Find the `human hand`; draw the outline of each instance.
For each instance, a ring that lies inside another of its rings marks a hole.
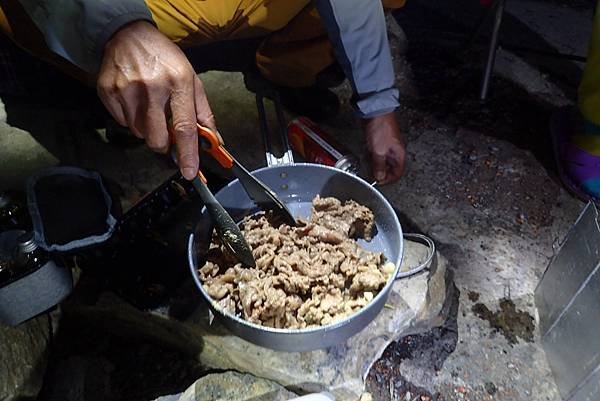
[[[138,137],[145,140],[150,149],[164,154],[169,148],[168,120],[172,117],[172,125],[179,166],[183,176],[190,180],[197,175],[199,164],[197,122],[217,132],[214,117],[210,108],[202,83],[181,49],[149,23],[145,21],[137,21],[123,27],[106,43],[101,67],[97,82],[97,90],[101,100],[118,123],[129,128]]]
[[[371,155],[373,177],[377,180],[378,184],[386,184],[394,182],[400,179],[404,171],[405,159],[405,147],[394,112],[363,120],[363,126],[366,136],[367,147]]]

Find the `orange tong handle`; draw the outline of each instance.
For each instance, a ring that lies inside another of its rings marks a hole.
[[[207,180],[206,178],[203,174],[201,170],[198,170],[197,177],[205,184],[207,184]]]
[[[210,143],[210,148],[203,148],[208,153],[224,168],[229,169],[233,167],[233,157],[229,153],[222,145],[219,140],[216,134],[211,130],[197,123],[199,137],[200,136],[204,138]]]

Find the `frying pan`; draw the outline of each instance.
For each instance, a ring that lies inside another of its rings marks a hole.
[[[304,163],[294,163],[286,140],[282,140],[286,149],[283,158],[279,159],[272,154],[267,132],[262,95],[257,95],[257,102],[266,149],[268,166],[252,172],[256,177],[272,189],[296,217],[309,218],[313,199],[316,195],[336,197],[342,201],[351,199],[370,208],[375,215],[376,233],[370,243],[359,239],[359,244],[369,250],[383,253],[389,262],[395,264],[395,271],[384,287],[367,306],[342,320],[329,325],[302,329],[275,329],[254,324],[221,309],[217,302],[210,297],[203,287],[198,271],[205,261],[205,257],[212,231],[211,221],[205,209],[188,242],[188,253],[189,267],[196,284],[215,316],[234,334],[245,340],[264,347],[282,351],[306,351],[330,347],[344,341],[360,331],[374,319],[385,304],[401,264],[403,253],[403,239],[402,228],[392,207],[379,191],[359,177],[329,166]],[[240,221],[245,217],[260,211],[244,190],[240,182],[236,179],[216,193],[215,197],[235,221]],[[277,94],[273,95],[282,136],[286,134]]]

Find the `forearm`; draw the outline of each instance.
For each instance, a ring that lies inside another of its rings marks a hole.
[[[317,0],[317,6],[320,14],[325,24],[337,58],[348,79],[351,83],[355,93],[353,101],[357,115],[362,118],[366,118],[389,113],[398,107],[399,92],[394,85],[395,80],[387,33],[385,18],[381,2],[376,0],[367,1],[361,0]]]

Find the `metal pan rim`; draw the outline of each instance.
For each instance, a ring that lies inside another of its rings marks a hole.
[[[188,240],[188,262],[194,281],[213,311],[222,317],[230,319],[244,326],[257,330],[274,334],[289,335],[294,335],[315,333],[332,331],[345,326],[372,308],[377,306],[379,300],[384,297],[387,297],[391,288],[394,284],[402,262],[403,256],[403,234],[401,226],[396,214],[392,206],[386,198],[376,189],[371,186],[368,182],[357,176],[333,167],[318,164],[308,163],[295,163],[293,164],[285,164],[265,167],[252,171],[253,174],[259,172],[276,168],[289,167],[293,168],[298,167],[308,166],[312,168],[317,167],[329,170],[349,176],[356,180],[359,184],[369,188],[382,201],[384,206],[392,213],[400,230],[399,254],[394,271],[383,288],[378,293],[366,306],[347,317],[336,322],[323,326],[317,326],[300,329],[281,329],[264,326],[253,323],[232,314],[215,305],[216,301],[206,293],[197,272],[196,260],[193,254],[194,233],[191,233]],[[229,187],[236,184],[239,180],[235,179],[223,188]]]

